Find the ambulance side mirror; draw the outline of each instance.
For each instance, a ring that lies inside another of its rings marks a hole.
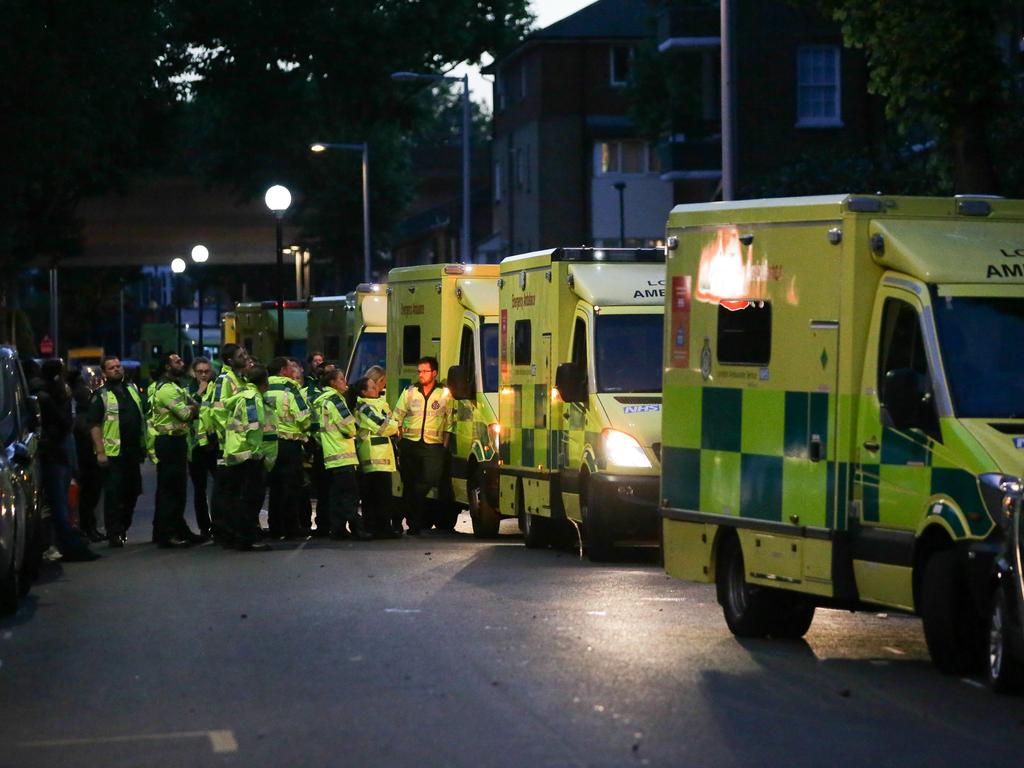
[[[585,403],[588,396],[586,374],[575,362],[560,363],[556,370],[556,387],[564,403]]]
[[[886,372],[880,399],[881,403],[883,423],[896,429],[920,428],[924,426],[924,407],[929,394],[919,375],[910,368],[893,369]]]
[[[458,400],[474,399],[475,395],[473,384],[468,371],[460,365],[454,365],[449,368],[446,383],[446,385],[453,399]]]

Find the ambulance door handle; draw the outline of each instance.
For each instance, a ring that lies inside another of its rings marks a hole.
[[[880,448],[880,444],[874,440],[868,440],[863,443],[863,447],[868,451],[872,453],[878,452]]]
[[[809,458],[811,462],[818,462],[821,460],[823,451],[822,448],[822,441],[819,435],[814,434],[812,437],[809,447]]]

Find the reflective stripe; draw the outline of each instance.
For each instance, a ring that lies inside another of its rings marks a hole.
[[[333,454],[324,457],[325,464],[329,462],[350,459],[356,459],[356,451],[346,452]]]

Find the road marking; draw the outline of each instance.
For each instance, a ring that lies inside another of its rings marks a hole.
[[[978,681],[972,679],[966,678],[961,678],[961,682],[973,687],[985,690],[986,686]]]
[[[882,649],[886,651],[895,655],[905,655],[905,652],[897,648],[889,646],[884,646]]]
[[[384,613],[405,614],[414,614],[421,613],[421,609],[394,608],[386,608]]]
[[[587,615],[596,616],[606,616],[608,612],[604,611],[587,611]]]
[[[90,745],[124,743],[136,741],[150,741],[201,738],[209,739],[212,751],[219,754],[238,752],[238,745],[232,730],[211,730],[209,731],[195,731],[147,734],[89,738],[46,740],[23,742],[16,745],[23,748],[45,748]]]

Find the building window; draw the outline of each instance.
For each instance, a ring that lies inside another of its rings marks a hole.
[[[497,108],[499,112],[504,110],[506,106],[506,90],[505,77],[500,72],[495,79],[495,84]]]
[[[610,84],[614,87],[619,87],[624,86],[628,83],[631,72],[632,63],[634,55],[634,47],[620,45],[618,46],[612,46],[610,50]]]
[[[514,325],[514,344],[513,365],[529,365],[531,362],[531,320],[517,320]]]
[[[595,144],[595,175],[624,174],[634,175],[660,172],[660,163],[655,147],[639,140],[600,141]]]
[[[803,46],[798,49],[797,96],[797,125],[801,127],[814,127],[819,126],[832,127],[841,125],[840,100],[840,48],[836,46]]]
[[[502,167],[500,161],[495,161],[494,165],[493,180],[493,199],[495,203],[500,203],[502,199]]]

